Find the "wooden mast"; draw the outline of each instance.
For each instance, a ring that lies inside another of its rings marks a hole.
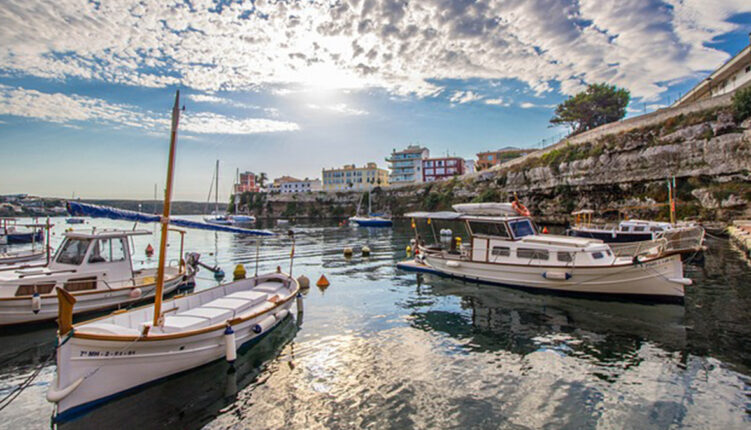
[[[165,273],[166,250],[168,235],[169,219],[171,208],[171,199],[173,183],[176,142],[179,119],[179,89],[176,96],[172,112],[172,123],[167,176],[162,218],[161,221],[161,235],[159,253],[159,263],[157,272],[153,324],[153,326],[158,326],[161,314],[161,310]]]

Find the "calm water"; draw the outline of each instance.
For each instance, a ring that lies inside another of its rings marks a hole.
[[[393,267],[402,258],[411,233],[406,222],[389,229],[373,230],[305,224],[293,226],[298,233],[294,274],[305,274],[314,282],[324,272],[332,285],[323,291],[314,286],[306,294],[303,321],[288,319],[260,343],[240,354],[234,374],[224,362],[217,362],[110,403],[62,427],[67,428],[283,428],[635,428],[749,428],[751,418],[751,286],[749,267],[725,240],[711,240],[704,264],[689,264],[685,271],[696,283],[689,287],[685,306],[618,303],[550,296],[401,273]],[[0,397],[22,382],[54,351],[54,325],[0,331]],[[252,274],[256,252],[252,239],[191,230],[186,249],[201,252],[203,262],[219,264],[230,276],[235,263],[243,263]],[[11,406],[0,412],[0,426],[8,428],[41,428],[49,426],[52,407],[43,396],[54,375],[54,365],[46,364],[35,381]],[[258,261],[262,271],[289,265],[288,238],[267,239]],[[368,244],[373,251],[372,257],[344,259],[341,248]],[[147,243],[156,244],[156,236],[135,238],[137,265],[154,263],[141,261]],[[200,271],[197,289],[216,285],[210,272]],[[133,224],[96,220],[92,225],[131,228]],[[59,219],[54,244],[66,225]],[[173,243],[169,251],[176,257],[178,242]]]

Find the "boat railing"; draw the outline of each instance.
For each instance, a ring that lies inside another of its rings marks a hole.
[[[613,252],[616,257],[627,257],[632,258],[639,255],[661,255],[669,253],[680,253],[695,252],[701,250],[704,241],[705,233],[704,229],[699,226],[690,227],[663,231],[655,240],[626,243],[611,243],[610,245]]]

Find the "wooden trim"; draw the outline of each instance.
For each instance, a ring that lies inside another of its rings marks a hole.
[[[94,294],[100,294],[116,292],[128,290],[132,290],[136,288],[149,288],[155,285],[155,283],[146,284],[114,288],[103,290],[98,289],[90,291],[75,291],[69,292],[75,296]],[[175,276],[165,280],[165,283],[169,283],[185,275],[185,271],[184,269]],[[0,297],[0,301],[18,300],[19,299],[32,297],[30,296],[4,297]],[[42,298],[51,298],[56,297],[56,294],[51,294],[41,295]]]

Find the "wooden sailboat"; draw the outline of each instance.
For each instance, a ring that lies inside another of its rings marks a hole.
[[[76,325],[72,325],[72,313],[77,299],[63,289],[56,289],[59,300],[57,363],[56,376],[47,393],[47,399],[56,404],[56,421],[63,421],[135,388],[222,358],[232,362],[239,347],[266,334],[288,316],[296,297],[299,312],[302,307],[298,281],[279,268],[274,272],[251,277],[166,301],[162,300],[165,275],[166,246],[170,213],[177,130],[179,119],[179,91],[172,112],[172,127],[164,205],[162,217],[155,304],[113,314]],[[293,240],[291,257],[295,254]]]

